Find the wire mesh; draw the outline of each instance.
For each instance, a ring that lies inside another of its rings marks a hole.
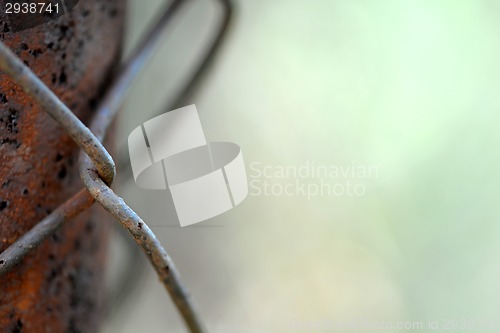
[[[91,122],[89,128],[85,126],[61,100],[7,47],[0,41],[0,69],[7,74],[38,102],[51,117],[59,123],[81,149],[79,166],[80,174],[85,187],[47,216],[0,254],[0,277],[12,269],[31,251],[35,249],[62,225],[90,207],[96,201],[119,221],[146,254],[181,315],[188,329],[192,332],[204,332],[206,329],[193,301],[190,296],[174,263],[155,235],[148,226],[110,187],[115,176],[115,162],[102,143],[107,129],[123,103],[128,92],[138,75],[151,58],[161,39],[163,33],[179,10],[188,1],[184,0],[175,0],[167,5],[160,18],[122,67],[113,83],[109,87]],[[228,0],[217,0],[222,6],[223,12],[217,33],[192,75],[172,106],[178,106],[192,92],[213,59],[227,32],[232,14],[232,3]],[[125,169],[130,165],[124,162]]]

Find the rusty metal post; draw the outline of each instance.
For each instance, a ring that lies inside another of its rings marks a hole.
[[[0,278],[0,332],[94,332],[98,329],[103,301],[103,278],[107,237],[110,224],[102,220],[94,208],[64,226],[37,249],[29,254],[22,263]],[[0,253],[78,190],[82,185],[77,168],[78,149],[65,131],[7,76],[0,72]],[[36,27],[18,32],[12,31],[7,18],[0,13],[0,39],[16,53],[63,101],[84,123],[90,118],[111,78],[120,56],[124,17],[124,0],[86,0],[80,2],[70,13]]]

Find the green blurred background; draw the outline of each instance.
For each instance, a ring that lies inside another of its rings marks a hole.
[[[230,141],[240,144],[249,173],[251,163],[278,166],[299,166],[311,160],[318,164],[346,168],[352,165],[373,166],[378,170],[376,177],[355,180],[367,189],[362,196],[319,195],[309,199],[299,196],[273,195],[249,196],[240,206],[197,227],[174,228],[161,208],[164,197],[137,188],[129,179],[118,186],[118,191],[153,228],[172,255],[198,303],[211,332],[370,332],[376,329],[362,326],[355,330],[335,329],[334,323],[349,322],[424,323],[419,331],[484,332],[499,331],[500,323],[495,322],[500,306],[500,247],[498,155],[500,110],[500,2],[495,0],[249,0],[236,2],[236,16],[227,40],[201,89],[191,100],[197,107],[209,141]],[[120,123],[117,145],[125,149],[127,134],[172,100],[182,81],[214,31],[219,10],[214,1],[194,1],[186,7],[165,39],[163,46],[132,92]],[[106,324],[105,332],[183,332],[182,323],[149,265],[130,303]],[[127,51],[135,44],[164,2],[159,0],[130,1]],[[410,329],[385,328],[378,331],[406,332]],[[428,320],[438,321],[439,329],[428,328]],[[112,258],[119,259],[120,251],[115,249]],[[270,179],[284,184],[291,179]]]

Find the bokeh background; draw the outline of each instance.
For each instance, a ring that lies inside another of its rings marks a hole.
[[[493,0],[310,0],[236,1],[235,18],[227,39],[200,90],[189,101],[196,104],[209,141],[228,141],[240,144],[250,176],[251,164],[298,167],[308,162],[345,169],[351,166],[376,167],[376,176],[351,178],[365,189],[363,195],[317,195],[313,197],[278,195],[251,195],[235,209],[194,227],[180,228],[165,208],[168,197],[163,193],[138,189],[130,177],[122,177],[116,189],[155,231],[176,262],[200,309],[211,332],[369,332],[377,330],[368,323],[424,323],[420,331],[489,332],[487,325],[500,329],[497,317],[500,306],[500,226],[498,222],[500,190],[499,164],[500,78],[500,2]],[[170,103],[215,30],[220,10],[215,1],[194,1],[186,6],[164,38],[164,43],[130,95],[118,127],[117,152],[125,153],[128,133]],[[150,266],[134,262],[130,270],[143,272],[128,300],[107,322],[103,332],[185,332],[180,319]],[[130,1],[126,53],[131,50],[165,1]],[[118,236],[112,248],[111,262],[118,272],[125,252]],[[366,323],[352,330],[333,327],[337,323]],[[271,177],[270,182],[284,184],[296,179]],[[377,331],[407,332],[411,329],[385,327]],[[345,176],[326,181],[345,183]],[[427,326],[429,319],[440,326]]]

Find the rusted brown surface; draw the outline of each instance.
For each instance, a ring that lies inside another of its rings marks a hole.
[[[102,301],[102,281],[109,221],[103,221],[95,211],[90,211],[69,223],[24,259],[22,263],[0,279],[0,332],[95,332],[99,324]],[[61,128],[5,75],[0,73],[0,251],[4,250],[20,236],[79,189],[82,185],[76,165],[79,150]],[[11,32],[5,18],[0,15],[0,39],[20,56],[27,64],[84,122],[88,121],[117,62],[123,28],[124,0],[86,0],[80,2],[71,13],[34,28],[15,33]]]

